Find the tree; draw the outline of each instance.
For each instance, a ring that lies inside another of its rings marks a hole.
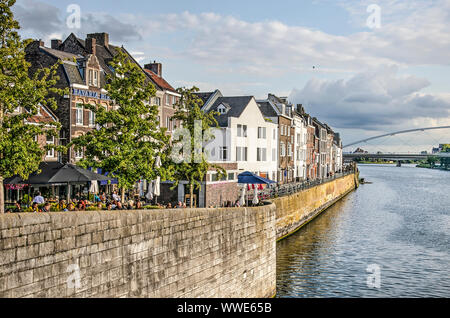
[[[174,148],[174,154],[183,146],[183,158],[177,158],[177,155],[171,157],[174,160],[172,176],[175,182],[174,187],[178,186],[180,181],[187,181],[189,186],[190,196],[190,207],[193,208],[193,196],[194,188],[199,189],[203,180],[204,182],[207,171],[215,169],[220,179],[227,173],[224,169],[217,165],[209,163],[205,149],[206,144],[214,139],[211,128],[218,127],[218,123],[214,116],[220,114],[217,112],[209,112],[205,113],[201,109],[203,102],[195,93],[200,90],[196,87],[189,88],[191,89],[181,88],[177,90],[181,95],[177,110],[173,118],[181,121],[183,127],[176,130],[173,137],[175,142],[181,136],[183,139],[182,143],[178,143]]]
[[[168,150],[169,138],[166,134],[166,129],[160,129],[158,119],[158,106],[152,105],[148,103],[155,94],[155,87],[150,82],[146,82],[146,77],[140,68],[120,49],[109,65],[114,69],[114,75],[108,76],[106,88],[109,96],[116,106],[110,111],[99,105],[83,105],[95,113],[95,123],[97,128],[73,140],[69,145],[78,150],[83,150],[85,155],[79,164],[84,167],[100,168],[104,171],[110,172],[110,176],[118,178],[119,187],[122,191],[122,201],[124,200],[125,190],[130,188],[142,178],[153,181],[158,174],[164,181],[167,177],[167,171],[164,165],[160,169],[155,169],[154,164],[158,155],[163,162],[167,161],[166,154]]]
[[[56,75],[59,63],[50,68],[42,68],[31,75],[29,71],[30,65],[25,58],[25,49],[32,40],[22,40],[18,33],[20,28],[19,24],[14,18],[11,8],[16,0],[0,0],[0,130],[0,213],[4,213],[4,193],[3,180],[16,174],[26,180],[31,173],[38,171],[39,165],[46,150],[40,147],[35,138],[40,135],[58,136],[59,124],[33,125],[27,124],[27,120],[38,113],[41,104],[55,110],[56,104],[55,96],[65,92],[54,87],[59,79]]]
[[[435,164],[437,161],[438,160],[436,156],[428,156],[427,158],[427,162],[429,163],[431,168],[432,168],[436,165]]]

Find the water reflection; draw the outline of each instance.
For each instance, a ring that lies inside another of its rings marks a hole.
[[[278,297],[391,297],[450,296],[450,270],[448,266],[450,259],[449,245],[450,197],[449,172],[425,170],[407,166],[401,168],[389,166],[360,166],[361,176],[374,183],[364,185],[328,210],[297,233],[277,244],[277,289]],[[381,289],[372,289],[367,286],[367,267],[371,264],[378,264],[381,268]]]

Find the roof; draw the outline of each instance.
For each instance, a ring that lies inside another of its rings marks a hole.
[[[210,111],[217,111],[217,107],[222,104],[223,104],[229,109],[227,113],[216,116],[215,117],[218,122],[220,127],[228,127],[228,118],[231,117],[239,118],[243,112],[254,97],[252,96],[234,96],[232,97],[219,97],[215,102],[210,109]]]
[[[161,77],[156,74],[150,70],[146,69],[144,69],[145,71],[158,86],[166,90],[174,92],[177,92],[168,82]]]
[[[272,104],[268,101],[257,101],[259,108],[264,116],[267,117],[278,117],[278,115]]]
[[[203,102],[204,105],[215,92],[199,92],[194,94],[197,95]]]
[[[46,107],[42,105],[40,107],[40,113],[36,115],[30,117],[26,119],[26,122],[32,124],[39,124],[52,123],[57,122],[57,119],[55,115]]]
[[[83,57],[82,56],[62,51],[49,48],[45,47],[40,47],[40,49],[53,56],[57,58],[63,60],[61,61],[66,61],[75,62],[75,60],[81,57]]]

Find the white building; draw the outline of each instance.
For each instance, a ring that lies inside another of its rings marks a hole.
[[[295,167],[294,172],[294,178],[299,181],[306,179],[306,165],[307,143],[307,124],[305,118],[301,115],[303,111],[300,105],[296,106],[301,108],[299,110],[298,107],[294,113],[295,138],[294,151],[294,163]]]
[[[248,96],[228,97],[218,96],[213,101],[205,104],[203,110],[208,112],[212,111],[216,111],[220,113],[216,118],[219,124],[219,128],[214,129],[215,139],[208,144],[205,149],[209,154],[209,162],[214,163],[237,163],[239,173],[246,171],[252,172],[266,178],[273,179],[277,172],[277,153],[278,137],[277,124],[271,122],[263,116],[253,96]]]

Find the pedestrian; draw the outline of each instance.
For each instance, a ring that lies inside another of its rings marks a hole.
[[[36,195],[33,200],[33,203],[41,204],[45,203],[45,201],[43,197],[42,197],[40,192],[37,192]]]
[[[117,194],[117,191],[114,191],[112,196],[114,200],[120,202],[121,200],[120,196]]]

